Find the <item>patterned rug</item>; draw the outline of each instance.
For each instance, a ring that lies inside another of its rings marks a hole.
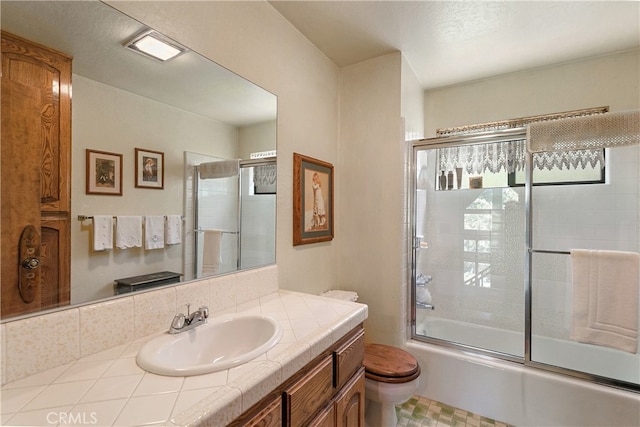
[[[512,427],[507,424],[484,417],[431,400],[418,396],[414,396],[408,401],[401,405],[396,405],[396,412],[398,416],[398,427],[455,427]]]

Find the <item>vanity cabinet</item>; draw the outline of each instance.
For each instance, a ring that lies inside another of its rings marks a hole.
[[[294,427],[306,426],[323,427],[355,427],[364,426],[364,329],[361,325],[351,331],[332,347],[324,352],[252,408],[229,425],[233,427],[242,426],[256,426],[269,427],[273,426]]]

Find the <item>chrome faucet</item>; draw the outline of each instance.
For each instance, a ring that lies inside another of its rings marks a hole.
[[[209,316],[209,310],[207,306],[202,306],[197,310],[190,314],[190,308],[191,304],[187,304],[187,314],[179,313],[174,316],[168,332],[171,334],[176,334],[190,330],[202,324],[206,323],[206,320]]]

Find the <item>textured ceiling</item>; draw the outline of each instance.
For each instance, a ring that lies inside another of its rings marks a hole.
[[[343,67],[395,51],[401,51],[425,88],[439,87],[527,69],[540,67],[636,48],[640,45],[640,1],[340,1],[270,1],[276,9],[336,64]]]

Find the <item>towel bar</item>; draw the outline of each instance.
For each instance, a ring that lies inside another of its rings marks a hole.
[[[78,215],[77,218],[77,220],[81,222],[87,220],[92,220],[93,218],[93,216],[82,215]],[[181,218],[184,222],[184,216],[181,216]],[[165,214],[164,218],[167,219],[167,217]],[[144,217],[146,216],[142,216],[142,219],[146,218]],[[113,216],[114,219],[116,219],[116,216]]]
[[[226,234],[238,234],[238,232],[236,231],[230,231],[222,230],[221,233]],[[207,229],[194,229],[195,232],[203,232],[207,231]]]
[[[556,254],[569,255],[572,253],[568,251],[546,250],[542,250],[532,249],[528,249],[529,253],[537,253]]]

